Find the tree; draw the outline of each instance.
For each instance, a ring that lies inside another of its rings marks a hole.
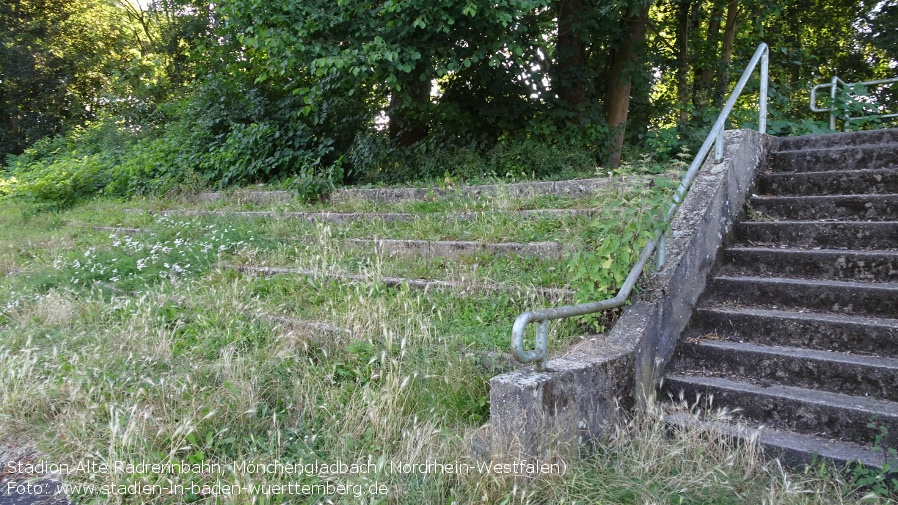
[[[106,0],[75,0],[64,2],[49,0],[15,0],[0,3],[0,154],[18,154],[28,145],[42,137],[59,133],[71,126],[93,118],[103,103],[103,91],[115,69],[121,68],[128,59],[126,34],[121,27],[126,24],[117,9]]]
[[[617,168],[620,164],[630,103],[630,94],[633,81],[633,74],[645,70],[639,68],[642,58],[642,52],[647,27],[650,4],[635,2],[624,11],[620,21],[621,25],[621,37],[612,54],[606,79],[607,87],[605,102],[606,120],[610,134],[610,145],[608,167]]]

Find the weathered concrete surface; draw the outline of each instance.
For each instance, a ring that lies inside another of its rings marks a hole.
[[[724,252],[718,273],[725,275],[754,275],[760,273],[771,276],[798,278],[818,278],[823,277],[834,280],[853,280],[869,282],[898,282],[898,251],[866,251],[819,249],[753,247],[728,247]]]
[[[741,307],[711,306],[700,306],[696,313],[697,320],[701,321],[701,325],[691,327],[684,336],[699,339],[709,334],[728,340],[750,342],[763,345],[801,347],[807,349],[887,356],[898,358],[898,320],[847,315]]]
[[[756,276],[716,276],[708,287],[714,302],[729,305],[746,305],[761,308],[818,311],[878,317],[894,317],[898,301],[898,283],[879,283],[781,278],[772,278]]]
[[[431,200],[443,197],[463,197],[476,198],[503,195],[514,197],[523,197],[545,195],[572,198],[590,196],[601,190],[649,183],[652,178],[637,176],[620,176],[574,180],[462,186],[456,188],[440,187],[410,188],[340,189],[329,194],[326,199],[331,202],[340,202],[356,200],[390,202]],[[265,204],[294,202],[297,193],[289,191],[267,191],[243,189],[234,191],[201,193],[198,200],[213,202],[225,200],[241,203]]]
[[[803,172],[769,173],[759,176],[757,193],[763,195],[769,194],[790,195],[823,195],[856,194],[859,188],[864,188],[865,194],[877,194],[898,193],[898,168],[888,169],[864,169],[845,171]]]
[[[890,168],[898,166],[898,143],[876,145],[861,145],[841,146],[826,148],[804,149],[792,151],[779,150],[771,154],[770,162],[777,172],[798,171],[845,170]]]
[[[750,381],[765,384],[779,383],[804,388],[879,398],[891,401],[898,401],[898,359],[885,357],[861,356],[851,354],[791,347],[768,346],[751,343],[716,340],[687,341],[680,343],[678,370],[713,370],[716,375],[727,377],[750,377]]]
[[[834,220],[898,221],[898,194],[872,194],[866,195],[793,196],[759,197],[752,197],[751,202],[752,208],[768,218],[792,220]]]
[[[653,390],[665,363],[670,359],[679,337],[688,320],[713,264],[717,251],[742,208],[759,166],[766,157],[771,138],[751,131],[728,131],[725,158],[721,164],[707,162],[698,175],[689,194],[673,222],[668,243],[667,261],[662,271],[646,276],[643,291],[624,312],[607,336],[587,340],[565,357],[549,360],[547,373],[536,373],[529,369],[492,378],[491,384],[491,425],[494,451],[505,453],[517,451],[538,456],[558,443],[586,443],[603,433],[605,427],[619,416],[618,403],[625,408],[640,404]]]
[[[550,300],[562,302],[573,300],[574,291],[560,288],[532,287],[524,287],[515,285],[497,284],[479,284],[467,282],[456,282],[395,277],[383,277],[355,274],[327,272],[290,268],[259,266],[230,266],[240,272],[264,275],[296,275],[308,277],[315,279],[332,279],[350,283],[369,282],[381,282],[390,287],[408,287],[423,290],[448,290],[460,292],[481,292],[485,293],[496,292],[536,294]]]
[[[753,245],[766,244],[788,244],[794,247],[814,247],[840,249],[884,249],[891,248],[897,250],[896,241],[898,234],[898,221],[862,222],[763,221],[738,223],[736,230],[736,240]]]
[[[870,443],[878,435],[878,429],[868,426],[874,416],[878,425],[888,428],[889,434],[881,440],[884,447],[898,447],[898,404],[886,400],[776,384],[758,384],[719,377],[668,375],[665,379],[666,387],[673,391],[682,391],[686,400],[692,403],[701,395],[701,406],[708,407],[708,398],[713,397],[715,406],[738,406],[740,415],[750,419],[757,420],[775,428],[815,434],[823,437],[844,440],[860,444]]]
[[[522,368],[514,372],[497,376],[491,380],[490,402],[491,420],[491,453],[496,456],[545,458],[559,448],[587,444],[599,437],[612,423],[617,422],[620,408],[632,408],[633,371],[635,355],[633,343],[624,338],[622,346],[608,343],[604,336],[595,336],[586,340],[560,358],[551,359],[546,372],[535,372],[530,368]],[[619,332],[644,333],[652,309],[644,303],[632,308],[631,312],[639,312],[641,317],[632,317],[618,323]]]
[[[850,465],[859,463],[866,467],[881,469],[888,463],[893,475],[898,467],[898,460],[886,461],[882,452],[848,442],[837,441],[810,435],[778,430],[767,426],[762,426],[698,420],[693,415],[679,414],[665,416],[665,421],[675,428],[693,429],[699,428],[742,442],[756,440],[772,458],[780,458],[787,463],[796,466],[819,464],[819,459],[823,458],[841,465]]]
[[[842,133],[830,133],[779,138],[777,149],[785,151],[793,151],[813,147],[832,147],[898,143],[898,128],[873,130]]]

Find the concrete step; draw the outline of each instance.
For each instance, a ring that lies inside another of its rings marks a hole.
[[[675,398],[682,397],[690,403],[698,401],[700,407],[739,409],[737,414],[746,419],[782,430],[793,431],[825,438],[832,438],[869,446],[873,444],[880,431],[874,427],[867,427],[873,419],[877,426],[887,428],[888,434],[881,441],[887,447],[898,447],[898,403],[884,400],[791,386],[773,385],[765,386],[738,379],[697,375],[668,374],[663,386],[665,392]]]
[[[655,177],[629,177],[622,176],[558,181],[537,181],[517,183],[478,185],[455,187],[385,188],[364,189],[350,188],[333,191],[326,196],[326,200],[332,203],[351,201],[395,202],[424,201],[451,197],[482,198],[499,196],[524,197],[544,195],[552,195],[561,198],[575,198],[593,195],[602,190],[615,188],[632,187],[650,183]],[[297,192],[291,191],[239,189],[234,191],[206,192],[198,195],[198,200],[210,202],[226,201],[238,203],[252,203],[260,205],[294,202],[298,200]]]
[[[680,347],[675,370],[682,374],[687,372],[718,376],[737,376],[761,385],[779,384],[894,401],[898,401],[898,359],[889,357],[865,356],[840,352],[813,350],[791,347],[768,346],[751,343],[701,339],[685,341]]]
[[[482,211],[437,212],[431,213],[397,212],[305,212],[281,211],[226,211],[204,210],[169,210],[157,212],[147,211],[151,214],[156,213],[167,216],[195,216],[291,219],[309,222],[321,222],[339,224],[370,220],[375,220],[385,222],[408,222],[430,218],[461,221],[469,221],[486,218],[496,215],[503,215],[522,219],[563,218],[579,216],[591,216],[598,212],[594,209],[580,208],[563,209],[502,210]],[[139,210],[126,210],[126,212],[146,212]]]
[[[750,200],[751,207],[757,214],[751,216],[753,220],[777,219],[792,220],[841,220],[864,221],[898,221],[898,194],[876,195],[852,195],[806,196],[754,197]]]
[[[557,242],[503,243],[492,243],[473,241],[437,241],[415,240],[367,239],[345,239],[345,245],[354,248],[371,248],[378,254],[389,256],[410,256],[456,258],[482,254],[497,254],[517,256],[533,256],[545,259],[561,259],[572,250]]]
[[[859,463],[869,468],[880,469],[886,467],[892,470],[898,469],[898,460],[887,458],[881,450],[877,451],[868,446],[835,440],[797,432],[780,430],[757,423],[750,423],[739,421],[702,420],[695,416],[682,413],[667,414],[663,419],[674,429],[697,429],[704,430],[741,443],[758,442],[768,456],[779,459],[788,465],[800,467],[819,463],[820,458],[833,462],[838,466],[852,465]]]
[[[305,277],[317,280],[330,280],[346,283],[380,283],[392,288],[405,287],[423,290],[450,291],[461,293],[515,293],[525,295],[532,295],[563,304],[570,303],[573,299],[575,292],[567,289],[532,286],[523,286],[507,284],[482,284],[471,282],[458,282],[439,280],[421,279],[319,271],[285,267],[267,266],[224,265],[225,268],[230,268],[245,273],[265,276],[290,275]]]
[[[898,193],[898,168],[868,169],[848,171],[770,173],[761,174],[758,179],[757,193],[765,195],[824,195],[855,194],[861,192],[865,194],[879,194]]]
[[[739,243],[757,245],[785,245],[791,247],[816,247],[837,249],[841,248],[864,249],[898,249],[898,221],[832,222],[804,221],[742,221],[735,228],[735,238]]]
[[[809,148],[854,146],[876,144],[898,143],[898,128],[889,129],[869,130],[843,133],[837,132],[822,134],[787,137],[778,137],[776,149],[782,151],[791,151]]]
[[[847,146],[842,146],[823,148],[807,148],[795,150],[781,150],[771,153],[769,161],[769,169],[774,172],[807,172],[891,168],[898,166],[898,143],[888,143],[886,144]]]
[[[699,338],[710,334],[729,341],[741,341],[764,345],[800,347],[805,349],[880,355],[898,359],[898,319],[862,317],[849,315],[753,308],[702,305],[698,308],[684,337],[689,338]]]
[[[898,303],[898,283],[867,283],[847,281],[815,280],[769,277],[729,276],[716,276],[709,284],[710,302],[730,305],[735,304],[749,307],[788,310],[804,310],[878,317],[894,317]]]
[[[723,251],[718,272],[724,275],[734,276],[743,275],[767,275],[796,278],[824,278],[832,280],[852,280],[870,282],[898,282],[898,251],[871,251],[754,247],[729,247]]]

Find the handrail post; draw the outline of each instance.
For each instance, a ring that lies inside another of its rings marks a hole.
[[[716,138],[715,145],[715,162],[719,163],[723,160],[724,154],[724,129],[721,129]]]
[[[836,128],[836,101],[838,77],[834,76],[831,80],[831,88],[830,92],[831,96],[830,121],[830,130],[835,132]]]
[[[769,79],[769,47],[767,47],[762,55],[761,62],[760,88],[759,121],[758,131],[763,134],[766,134],[767,120],[767,102]]]

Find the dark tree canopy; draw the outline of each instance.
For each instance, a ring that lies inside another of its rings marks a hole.
[[[62,135],[79,152],[98,156],[126,182],[127,191],[165,186],[156,182],[196,177],[207,184],[219,186],[293,177],[334,182],[399,180],[417,169],[423,177],[457,170],[454,166],[426,165],[433,151],[478,157],[498,176],[523,166],[546,175],[581,155],[593,163],[616,167],[630,148],[665,158],[699,143],[753,51],[762,40],[771,46],[771,132],[785,134],[814,130],[823,118],[808,111],[807,95],[809,88],[835,75],[852,82],[898,75],[898,3],[894,0],[820,0],[771,3],[757,0],[619,0],[599,2],[580,0],[223,0],[155,0],[142,6],[132,0],[14,0],[0,3],[0,151],[15,156],[40,139]],[[753,126],[752,97],[748,95],[733,118],[733,126]],[[876,90],[875,97],[895,105],[897,92]],[[545,158],[517,154],[547,149]],[[28,164],[36,159],[30,154],[17,162]]]

